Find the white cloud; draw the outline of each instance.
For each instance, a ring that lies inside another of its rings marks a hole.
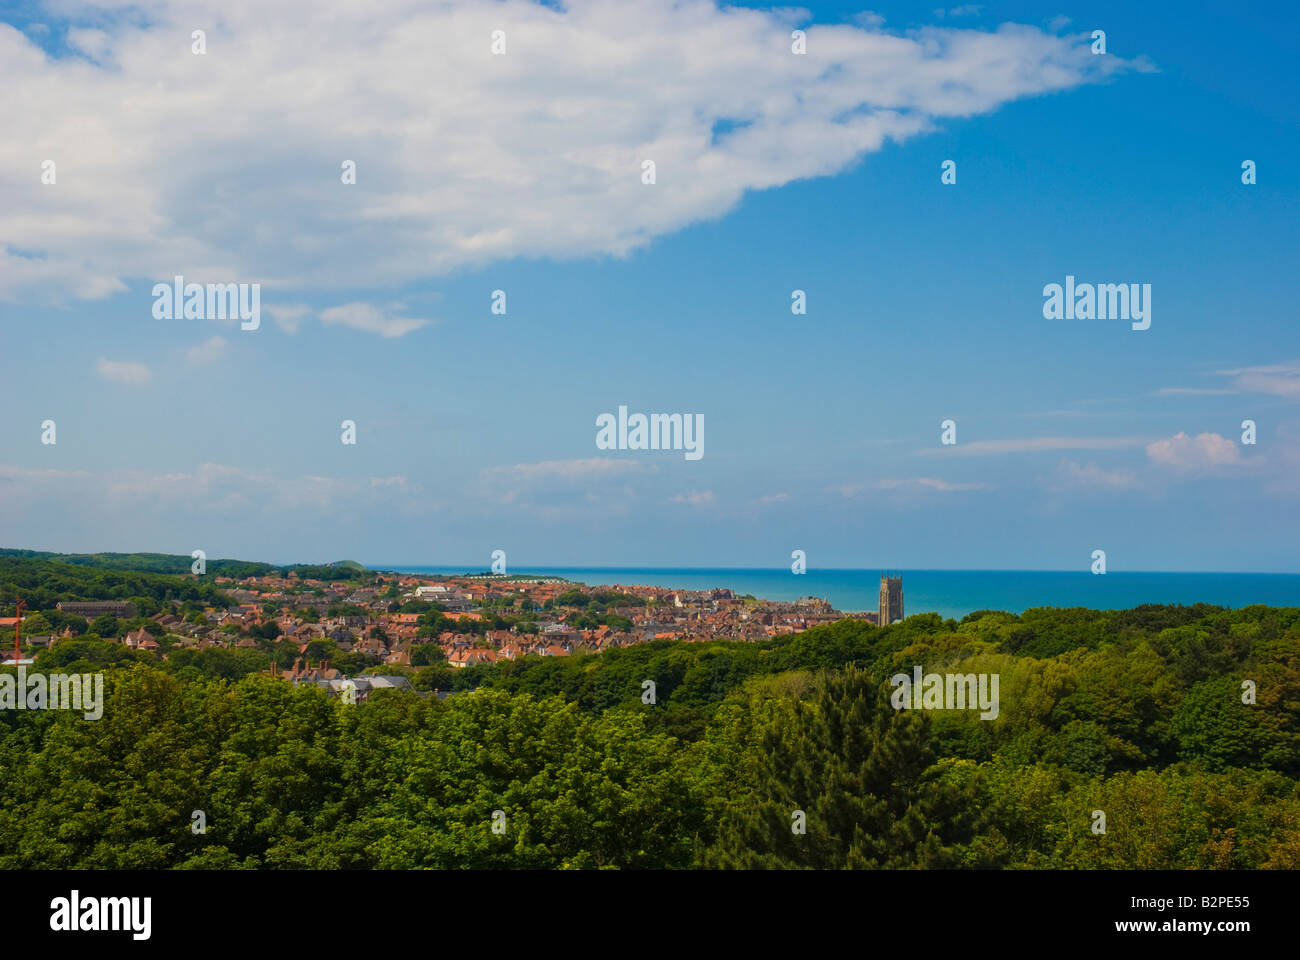
[[[237,486],[241,493],[266,489],[273,482],[270,476],[240,469],[236,467],[208,462],[202,464],[193,472],[153,473],[141,471],[127,471],[114,475],[105,482],[110,497],[129,499],[140,498],[155,501],[184,500],[189,501],[208,500],[217,495],[229,496]]]
[[[1235,386],[1241,391],[1300,398],[1300,363],[1260,366],[1218,371],[1222,375],[1233,377]]]
[[[223,359],[226,354],[229,345],[227,340],[220,336],[214,336],[200,344],[190,348],[187,352],[187,360],[189,364],[196,366],[203,366],[215,363]]]
[[[882,480],[876,485],[880,489],[896,489],[908,487],[918,487],[944,492],[970,491],[988,489],[988,485],[981,482],[950,482],[939,478],[925,477],[916,477],[902,480]]]
[[[916,451],[920,455],[961,456],[991,455],[1066,450],[1109,450],[1136,447],[1148,442],[1146,438],[1136,437],[1067,437],[1055,436],[991,441],[976,441],[947,446],[928,448]]]
[[[787,502],[791,499],[788,494],[784,492],[763,496],[755,499],[754,502],[761,505],[768,505],[776,503],[782,503]]]
[[[394,311],[402,309],[396,305],[381,308],[372,304],[353,302],[321,311],[320,318],[325,325],[339,325],[389,338],[399,337],[430,324],[429,320],[396,316]]]
[[[931,490],[939,492],[962,492],[992,489],[991,485],[983,482],[954,482],[932,477],[914,477],[901,479],[890,478],[864,484],[844,484],[831,487],[831,492],[836,492],[846,498],[852,498],[869,492],[885,490],[895,491],[918,490]]]
[[[1058,491],[1085,489],[1119,490],[1136,488],[1140,485],[1136,475],[1130,471],[1122,470],[1106,471],[1093,462],[1083,465],[1071,460],[1062,460],[1058,465],[1055,474],[1048,483],[1049,488]]]
[[[163,506],[180,505],[209,512],[228,513],[291,509],[309,507],[327,509],[342,502],[353,507],[387,501],[397,494],[418,494],[420,490],[401,475],[360,479],[327,477],[314,475],[283,476],[270,471],[249,470],[206,461],[190,472],[155,473],[143,471],[122,471],[110,473],[96,482],[113,500],[145,500]]]
[[[26,468],[5,464],[0,464],[0,480],[11,483],[18,482],[33,482],[38,484],[54,480],[92,477],[93,473],[83,470],[62,470],[54,468]]]
[[[26,515],[30,515],[34,505],[40,503],[53,492],[70,488],[78,488],[83,491],[82,496],[88,499],[94,491],[90,484],[94,474],[84,470],[64,470],[53,468],[27,468],[6,464],[0,464],[0,502],[5,504],[6,510],[21,511]],[[10,542],[11,547],[20,545]]]
[[[151,378],[152,374],[149,368],[141,363],[133,361],[116,361],[100,358],[97,364],[97,368],[101,377],[111,382],[129,385],[141,385],[148,382]]]
[[[993,31],[925,28],[901,37],[846,24],[808,25],[809,55],[790,54],[789,12],[725,7],[706,2],[583,0],[561,10],[524,0],[419,4],[398,0],[332,6],[326,18],[315,0],[143,0],[90,2],[71,4],[76,43],[95,58],[47,55],[29,36],[0,24],[0,89],[25,91],[7,103],[0,147],[0,237],[14,248],[0,250],[0,299],[95,298],[180,274],[199,282],[258,281],[269,295],[300,289],[382,287],[511,258],[624,255],[688,224],[725,215],[748,192],[844,171],[867,153],[936,128],[939,121],[991,112],[1012,101],[1067,90],[1146,65],[1089,52],[1086,35],[1056,36],[1035,27],[1005,24]],[[353,308],[333,316],[390,337],[416,322]],[[48,156],[58,161],[58,186],[42,186],[34,164]],[[207,24],[207,55],[190,53],[190,30]],[[489,51],[493,29],[507,30],[507,55]],[[657,185],[641,184],[641,162],[657,162]],[[342,161],[357,162],[357,184],[340,183]],[[714,141],[716,120],[739,122]]]
[[[938,478],[918,477],[909,482],[920,486],[944,492],[968,491],[988,489],[989,485],[981,482],[952,483]]]
[[[297,334],[304,321],[313,313],[308,305],[294,303],[296,304],[268,304],[263,308],[280,329],[289,334]]]
[[[1154,442],[1146,446],[1147,457],[1154,463],[1184,470],[1202,470],[1220,466],[1235,465],[1243,462],[1238,444],[1216,433],[1202,433],[1193,438],[1184,432],[1179,432],[1171,438]]]
[[[698,491],[692,490],[682,494],[677,494],[670,499],[670,502],[677,503],[685,503],[694,506],[702,506],[712,504],[715,500],[715,494],[710,490]]]
[[[1167,387],[1155,391],[1150,395],[1157,396],[1206,396],[1233,395],[1239,391],[1224,389],[1192,388],[1185,388]]]
[[[532,482],[546,480],[579,480],[615,477],[640,472],[644,465],[637,460],[593,457],[586,459],[559,460],[490,468],[485,474],[485,479],[506,479],[519,482]]]

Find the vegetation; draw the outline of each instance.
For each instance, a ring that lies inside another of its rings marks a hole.
[[[7,583],[14,582],[36,585],[46,576],[59,576],[59,583],[90,585],[111,573],[161,574],[176,576],[190,576],[194,561],[190,556],[141,553],[62,554],[13,549],[0,549],[0,597],[8,596]],[[370,581],[376,574],[351,560],[330,564],[300,564],[283,566],[227,559],[210,559],[205,561],[205,576],[241,579],[252,576],[287,576],[292,572],[302,579],[318,579],[334,581]],[[92,594],[85,599],[126,599],[118,594]],[[57,584],[45,584],[52,589]],[[58,599],[72,599],[61,595]]]
[[[149,616],[157,612],[163,604],[186,603],[224,608],[235,604],[227,594],[207,580],[201,581],[187,576],[141,572],[135,570],[106,568],[48,559],[14,556],[14,551],[4,551],[0,558],[0,608],[6,608],[10,616],[18,599],[24,599],[29,610],[42,612],[49,622],[59,614],[54,608],[58,602],[72,600],[78,601],[105,600],[133,602],[141,616]],[[186,563],[184,573],[189,575],[189,559]]]
[[[1300,609],[1141,606],[1131,611],[1036,609],[1019,616],[983,610],[958,622],[924,614],[883,629],[848,620],[760,643],[662,641],[569,658],[532,658],[452,671],[426,643],[411,693],[378,691],[358,707],[256,672],[284,649],[173,651],[165,662],[86,632],[41,654],[38,668],[105,672],[105,715],[95,722],[70,711],[0,711],[0,868],[501,868],[1300,868]],[[890,705],[890,677],[915,665],[939,673],[990,673],[1000,677],[1000,714],[986,721],[973,711],[897,711]],[[191,812],[206,812],[207,833],[191,833]],[[1092,832],[1097,810],[1106,814],[1106,833]],[[420,694],[454,687],[463,692],[444,698]]]

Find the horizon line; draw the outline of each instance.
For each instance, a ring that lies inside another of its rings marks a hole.
[[[788,566],[764,567],[721,566],[597,565],[522,565],[512,569],[513,573],[524,574],[539,570],[606,571],[660,571],[668,573],[713,572],[790,572]],[[799,577],[815,571],[869,573],[875,571],[897,573],[1074,573],[1094,575],[1087,569],[975,568],[962,568],[808,567],[805,574],[791,574]],[[1179,570],[1115,569],[1109,568],[1105,574],[1127,573],[1177,575],[1262,576],[1300,576],[1300,571],[1233,570]],[[491,574],[488,565],[476,572],[474,565],[462,565],[442,563],[372,565],[363,563],[366,569],[377,571],[408,572],[402,568],[450,570],[463,569],[467,574],[480,575],[485,573],[508,580],[511,574]],[[279,564],[288,567],[294,564]]]

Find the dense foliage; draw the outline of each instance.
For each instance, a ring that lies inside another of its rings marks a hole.
[[[29,610],[42,610],[47,617],[59,601],[111,600],[136,602],[137,608],[156,611],[161,603],[186,602],[225,608],[233,604],[227,595],[212,584],[185,576],[142,572],[129,569],[112,569],[46,559],[0,555],[0,608],[7,608],[11,616],[16,602],[21,597]],[[183,573],[188,574],[190,561],[186,557],[187,562]]]
[[[444,699],[388,691],[350,708],[321,691],[231,667],[231,678],[142,656],[111,659],[106,641],[78,638],[57,644],[43,665],[104,663],[106,710],[97,722],[66,711],[0,711],[0,867],[626,867],[1300,868],[1300,609],[1147,606],[1125,611],[1036,609],[1019,616],[985,610],[957,622],[923,614],[883,629],[848,620],[762,643],[660,641],[588,656],[532,658],[487,667],[422,669],[463,691]],[[888,678],[916,664],[935,672],[999,674],[1001,712],[991,721],[969,711],[895,711]],[[206,814],[206,834],[190,831],[194,810]],[[1094,810],[1105,813],[1106,833],[1093,833]],[[1243,703],[1243,681],[1254,682],[1256,703]]]
[[[223,607],[222,593],[211,584],[187,580],[192,589],[180,590],[176,578],[189,576],[194,561],[190,556],[157,554],[60,554],[18,549],[0,549],[0,607],[11,605],[20,595],[31,609],[41,609],[61,600],[125,600],[135,596],[149,596],[155,599],[192,599]],[[337,581],[372,580],[376,574],[349,560],[333,564],[301,564],[278,567],[270,564],[224,559],[205,560],[206,576],[240,579],[252,576],[286,576],[293,571],[299,578]]]

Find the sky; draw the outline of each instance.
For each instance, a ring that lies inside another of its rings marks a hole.
[[[384,0],[320,12],[318,2],[0,3],[0,347],[7,362],[0,432],[0,546],[62,551],[152,551],[274,561],[486,565],[500,548],[511,565],[787,567],[798,548],[810,567],[1087,570],[1101,548],[1111,570],[1300,572],[1300,328],[1297,316],[1300,13],[1285,5],[1156,3],[718,5],[712,2],[426,3]],[[181,274],[188,283],[259,283],[260,327],[220,319],[156,317],[153,288]],[[596,419],[619,409],[703,417],[703,452],[599,448]],[[1078,282],[1150,284],[1150,321],[1045,318],[1045,286]]]

